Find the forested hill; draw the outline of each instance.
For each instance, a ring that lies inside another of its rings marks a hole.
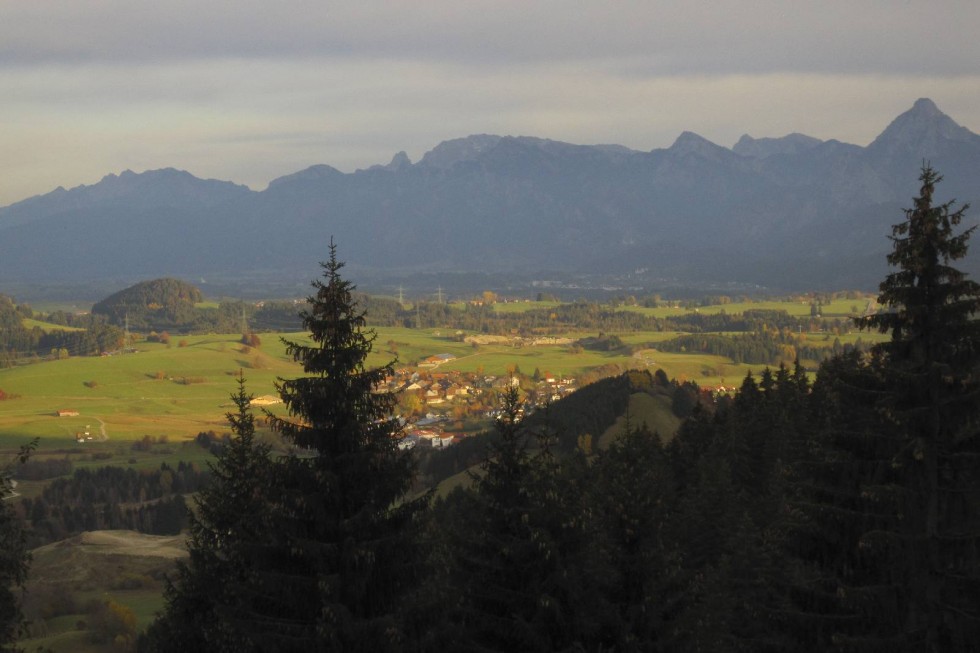
[[[980,201],[980,136],[958,124],[927,99],[919,99],[866,147],[794,134],[780,138],[743,138],[730,150],[687,131],[669,148],[640,152],[621,147],[576,145],[537,138],[481,135],[443,142],[414,164],[402,153],[388,164],[346,174],[323,164],[277,179],[261,192],[172,170],[110,175],[95,185],[57,191],[0,209],[0,277],[5,283],[108,280],[126,283],[163,275],[304,283],[334,236],[357,265],[357,277],[436,271],[505,272],[538,278],[571,273],[625,275],[638,284],[665,278],[799,288],[872,287],[885,271],[886,236],[895,215],[909,204],[919,166],[925,159],[946,172],[945,191],[962,202]],[[976,272],[976,256],[963,267]]]
[[[145,281],[120,291],[95,304],[92,309],[93,314],[106,316],[113,324],[121,325],[127,321],[133,327],[163,328],[181,326],[193,322],[196,303],[201,302],[203,297],[199,289],[185,282],[170,278]]]

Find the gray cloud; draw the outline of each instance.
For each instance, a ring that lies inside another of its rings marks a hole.
[[[978,71],[980,44],[974,32],[980,21],[980,3],[907,1],[803,2],[768,1],[628,2],[610,3],[580,0],[499,1],[433,0],[418,3],[365,0],[357,2],[265,1],[209,2],[174,0],[160,2],[48,0],[40,4],[7,0],[0,30],[0,62],[7,65],[134,61],[159,62],[194,59],[341,58],[464,62],[470,65],[513,65],[517,63],[584,61],[598,57],[619,62],[631,74],[714,74],[790,72],[961,75]]]
[[[638,149],[666,148],[682,130],[693,130],[720,144],[731,145],[740,135],[777,136],[793,131],[865,144],[919,96],[932,96],[943,110],[974,131],[980,130],[980,41],[973,32],[980,21],[980,2],[869,2],[585,2],[581,0],[360,2],[245,0],[234,2],[99,0],[48,0],[36,3],[0,0],[0,148],[6,155],[0,162],[0,205],[61,186],[95,182],[105,173],[171,166],[260,188],[273,178],[319,162],[349,170],[387,161],[395,151],[404,150],[415,160],[440,141],[473,133],[525,134],[583,143],[617,142]]]

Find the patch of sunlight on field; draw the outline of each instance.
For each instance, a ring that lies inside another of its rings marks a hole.
[[[533,310],[542,310],[551,309],[562,305],[562,302],[548,301],[521,301],[517,302],[496,303],[492,306],[495,313],[508,314],[524,313]]]
[[[102,602],[110,599],[130,609],[136,618],[136,631],[143,630],[163,607],[163,574],[172,573],[177,559],[186,556],[184,536],[153,536],[127,531],[97,531],[85,533],[35,549],[27,591],[68,594],[76,609],[71,613],[43,620],[43,634],[34,638],[21,640],[18,644],[26,650],[48,650],[56,652],[76,652],[117,650],[110,645],[93,643],[90,637],[88,607],[92,601]],[[130,579],[140,586],[133,589],[120,589],[120,579]]]
[[[724,312],[730,315],[739,315],[748,310],[771,310],[784,311],[793,317],[811,317],[811,305],[809,300],[798,301],[782,300],[775,301],[735,302],[724,304],[716,304],[694,308],[685,308],[677,306],[666,306],[651,308],[636,306],[623,306],[619,310],[634,312],[653,317],[662,318],[696,312],[707,315],[712,315]],[[837,299],[822,305],[820,309],[823,318],[846,318],[863,314],[871,298],[856,298],[854,299]]]
[[[84,331],[85,329],[77,327],[72,327],[55,324],[32,319],[24,318],[22,321],[23,326],[27,329],[39,328],[46,333],[59,330],[69,332],[80,331]]]

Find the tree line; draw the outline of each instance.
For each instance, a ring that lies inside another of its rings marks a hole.
[[[669,352],[702,353],[726,357],[737,363],[776,365],[780,363],[789,364],[798,359],[819,362],[834,356],[854,351],[864,352],[868,347],[859,336],[854,343],[842,344],[836,336],[831,346],[813,345],[787,329],[781,331],[760,326],[756,331],[723,335],[708,333],[688,334],[648,345]]]
[[[105,317],[87,316],[83,319],[70,318],[63,312],[56,316],[60,324],[82,330],[63,330],[55,329],[46,331],[37,326],[27,328],[22,321],[33,317],[47,318],[43,315],[35,315],[30,306],[25,304],[15,304],[11,298],[0,294],[0,369],[23,362],[52,355],[71,356],[97,355],[103,352],[117,350],[123,345],[123,330],[109,324]]]
[[[184,495],[194,493],[207,484],[209,472],[189,463],[179,462],[175,468],[163,462],[159,469],[137,470],[115,466],[76,469],[70,476],[57,478],[46,485],[39,497],[21,499],[17,504],[17,510],[24,520],[26,540],[32,548],[69,537],[83,531],[124,529],[159,535],[175,535],[187,526],[187,508]],[[39,466],[48,467],[43,461],[29,461],[19,477],[30,477]]]

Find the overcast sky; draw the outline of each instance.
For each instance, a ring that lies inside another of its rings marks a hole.
[[[930,97],[957,122],[980,133],[980,1],[742,1],[416,0],[410,1],[334,0],[0,0],[0,206],[61,187],[95,183],[105,174],[176,166],[200,177],[230,180],[261,190],[272,179],[322,162],[346,171],[386,162],[401,149],[414,161],[441,141],[476,133],[536,136],[582,144],[617,143],[642,151],[668,146],[684,130],[729,147],[744,133],[757,137],[798,132],[865,145],[919,97]]]

